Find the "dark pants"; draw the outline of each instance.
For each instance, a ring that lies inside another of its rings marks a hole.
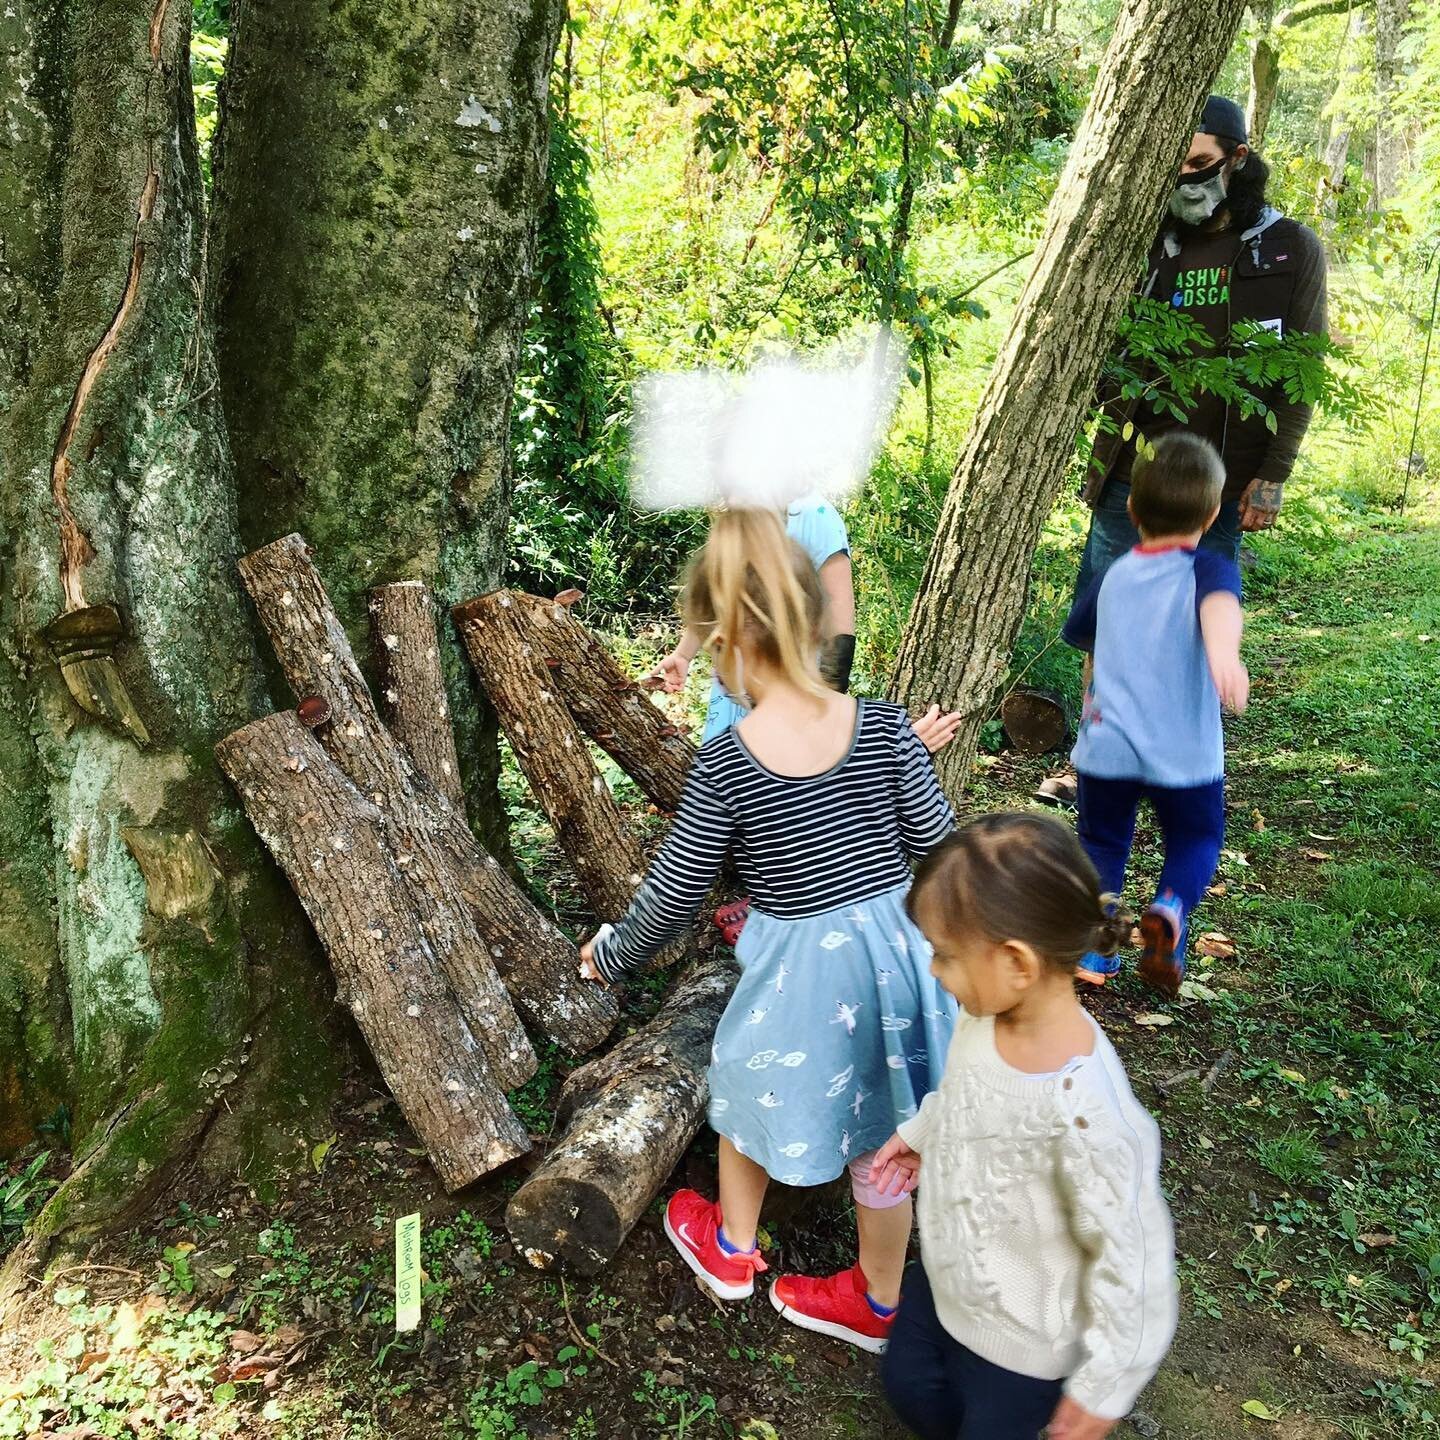
[[[1077,579],[1076,594],[1083,595],[1092,581],[1101,577],[1113,562],[1140,542],[1139,534],[1129,517],[1127,508],[1130,494],[1129,481],[1109,480],[1103,489],[1094,508]],[[1212,550],[1238,562],[1241,537],[1238,499],[1224,502],[1214,523],[1201,539],[1199,548]]]
[[[882,1369],[883,1384],[894,1413],[922,1440],[1035,1440],[1052,1417],[1063,1388],[1060,1380],[1040,1380],[1009,1371],[982,1359],[949,1335],[937,1318],[928,1280],[921,1265],[915,1263],[905,1272],[899,1311],[894,1321]]]
[[[1133,839],[1139,801],[1148,798],[1164,837],[1164,860],[1159,890],[1172,892],[1180,901],[1187,917],[1201,898],[1214,875],[1225,833],[1224,779],[1200,786],[1183,788],[1156,786],[1141,781],[1102,779],[1082,774],[1078,776],[1078,837],[1099,874],[1102,892],[1121,894]]]

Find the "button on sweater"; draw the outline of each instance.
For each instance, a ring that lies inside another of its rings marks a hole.
[[[996,1050],[994,1017],[975,1018],[961,1013],[941,1084],[899,1134],[923,1159],[917,1196],[922,1255],[940,1321],[955,1339],[995,1365],[1040,1379],[1067,1379],[1065,1391],[1088,1412],[1111,1420],[1125,1416],[1167,1352],[1176,1328],[1178,1309],[1172,1220],[1159,1185],[1159,1128],[1134,1097],[1118,1055],[1094,1022],[1094,1051],[1053,1075],[1029,1075],[1007,1064]]]

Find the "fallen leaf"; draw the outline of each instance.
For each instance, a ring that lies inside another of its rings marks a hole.
[[[1338,835],[1330,834],[1323,834],[1309,829],[1307,832],[1308,837],[1316,841],[1329,842],[1339,839]]]
[[[1364,1233],[1357,1237],[1361,1243],[1370,1248],[1381,1248],[1395,1245],[1397,1241],[1397,1235],[1386,1233]]]
[[[1213,1002],[1218,998],[1217,993],[1198,979],[1188,979],[1182,982],[1179,991],[1181,998],[1194,1001],[1201,1000],[1208,1002]]]
[[[1219,932],[1208,932],[1201,935],[1196,943],[1196,952],[1209,959],[1233,959],[1236,954],[1235,943],[1231,938]]]
[[[1263,1240],[1268,1233],[1268,1226],[1263,1224],[1252,1224],[1250,1228],[1256,1240]]]
[[[1305,1083],[1305,1077],[1303,1073],[1293,1069],[1284,1068],[1277,1070],[1280,1077],[1295,1083],[1301,1084]]]
[[[1222,897],[1228,892],[1228,886],[1226,882],[1220,881],[1208,887],[1206,893],[1211,896],[1217,898]]]
[[[1267,1406],[1264,1402],[1257,1399],[1247,1399],[1241,1406],[1242,1411],[1248,1415],[1266,1422],[1276,1422],[1280,1417]]]
[[[1302,857],[1315,862],[1322,862],[1331,860],[1333,857],[1332,853],[1311,848],[1305,848],[1301,850]]]
[[[1197,1142],[1199,1146],[1202,1150],[1210,1150],[1214,1148],[1214,1143],[1208,1136],[1200,1135]]]
[[[263,1342],[261,1338],[252,1332],[245,1330],[237,1330],[232,1332],[229,1338],[229,1347],[238,1354],[245,1355],[258,1350]]]
[[[217,1278],[222,1279],[227,1279],[233,1276],[237,1267],[234,1263],[222,1265],[213,1267],[210,1273]]]
[[[1174,1017],[1168,1014],[1158,1013],[1145,1013],[1134,1016],[1134,1023],[1140,1026],[1157,1028],[1168,1026],[1174,1023]]]
[[[1266,820],[1261,811],[1257,808],[1252,810],[1252,828],[1257,833],[1263,833],[1266,828]]]
[[[311,1158],[314,1169],[317,1173],[322,1171],[328,1154],[338,1139],[338,1135],[333,1132],[328,1138],[315,1145],[311,1152]]]

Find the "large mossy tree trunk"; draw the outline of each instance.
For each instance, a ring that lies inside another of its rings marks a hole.
[[[1189,143],[1202,104],[1237,31],[1244,0],[1124,0],[1090,100],[1067,159],[1036,256],[946,496],[921,588],[902,641],[893,688],[900,699],[942,703],[965,717],[953,743],[937,757],[941,777],[952,797],[964,790],[983,721],[996,699],[1024,609],[1032,557],[1043,524],[1069,465],[1094,392],[1096,376],[1161,215],[1162,201]]]
[[[213,744],[269,704],[235,566],[237,543],[229,457],[202,307],[203,201],[189,74],[190,5],[182,0],[11,0],[0,23],[0,100],[9,139],[0,150],[0,933],[0,1143],[19,1144],[47,1109],[64,1103],[72,1115],[77,1165],[10,1260],[5,1284],[15,1284],[61,1241],[79,1241],[136,1213],[180,1159],[257,1160],[303,1142],[312,1105],[323,1113],[337,1056],[322,1017],[331,1009],[298,906],[265,855],[213,762]],[[114,661],[139,723],[119,726],[82,709],[52,657],[43,631],[58,615],[114,605],[126,624]]]
[[[546,177],[548,79],[564,8],[558,0],[414,0],[407,5],[338,4],[331,0],[244,0],[238,7],[217,146],[211,273],[222,388],[235,456],[242,534],[249,550],[296,530],[315,546],[334,602],[363,664],[368,651],[364,592],[375,583],[417,578],[432,585],[441,608],[498,586],[508,512],[510,403],[531,291],[535,223]],[[492,854],[504,841],[493,783],[496,763],[493,722],[481,708],[449,625],[445,625],[445,668],[472,817]]]

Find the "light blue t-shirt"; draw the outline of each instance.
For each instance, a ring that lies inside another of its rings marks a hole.
[[[1163,787],[1186,788],[1213,783],[1224,776],[1224,759],[1220,704],[1205,653],[1199,621],[1199,602],[1216,590],[1241,595],[1240,571],[1232,560],[1215,552],[1175,546],[1153,549],[1141,545],[1121,557],[1076,602],[1063,629],[1066,642],[1094,654],[1093,677],[1086,698],[1072,760],[1078,773],[1098,778],[1136,780]]]
[[[849,552],[848,536],[842,519],[834,506],[819,498],[792,504],[787,513],[786,533],[809,554],[817,572],[835,555]],[[717,679],[713,681],[702,738],[702,743],[727,730],[748,713],[746,707],[729,697]]]

